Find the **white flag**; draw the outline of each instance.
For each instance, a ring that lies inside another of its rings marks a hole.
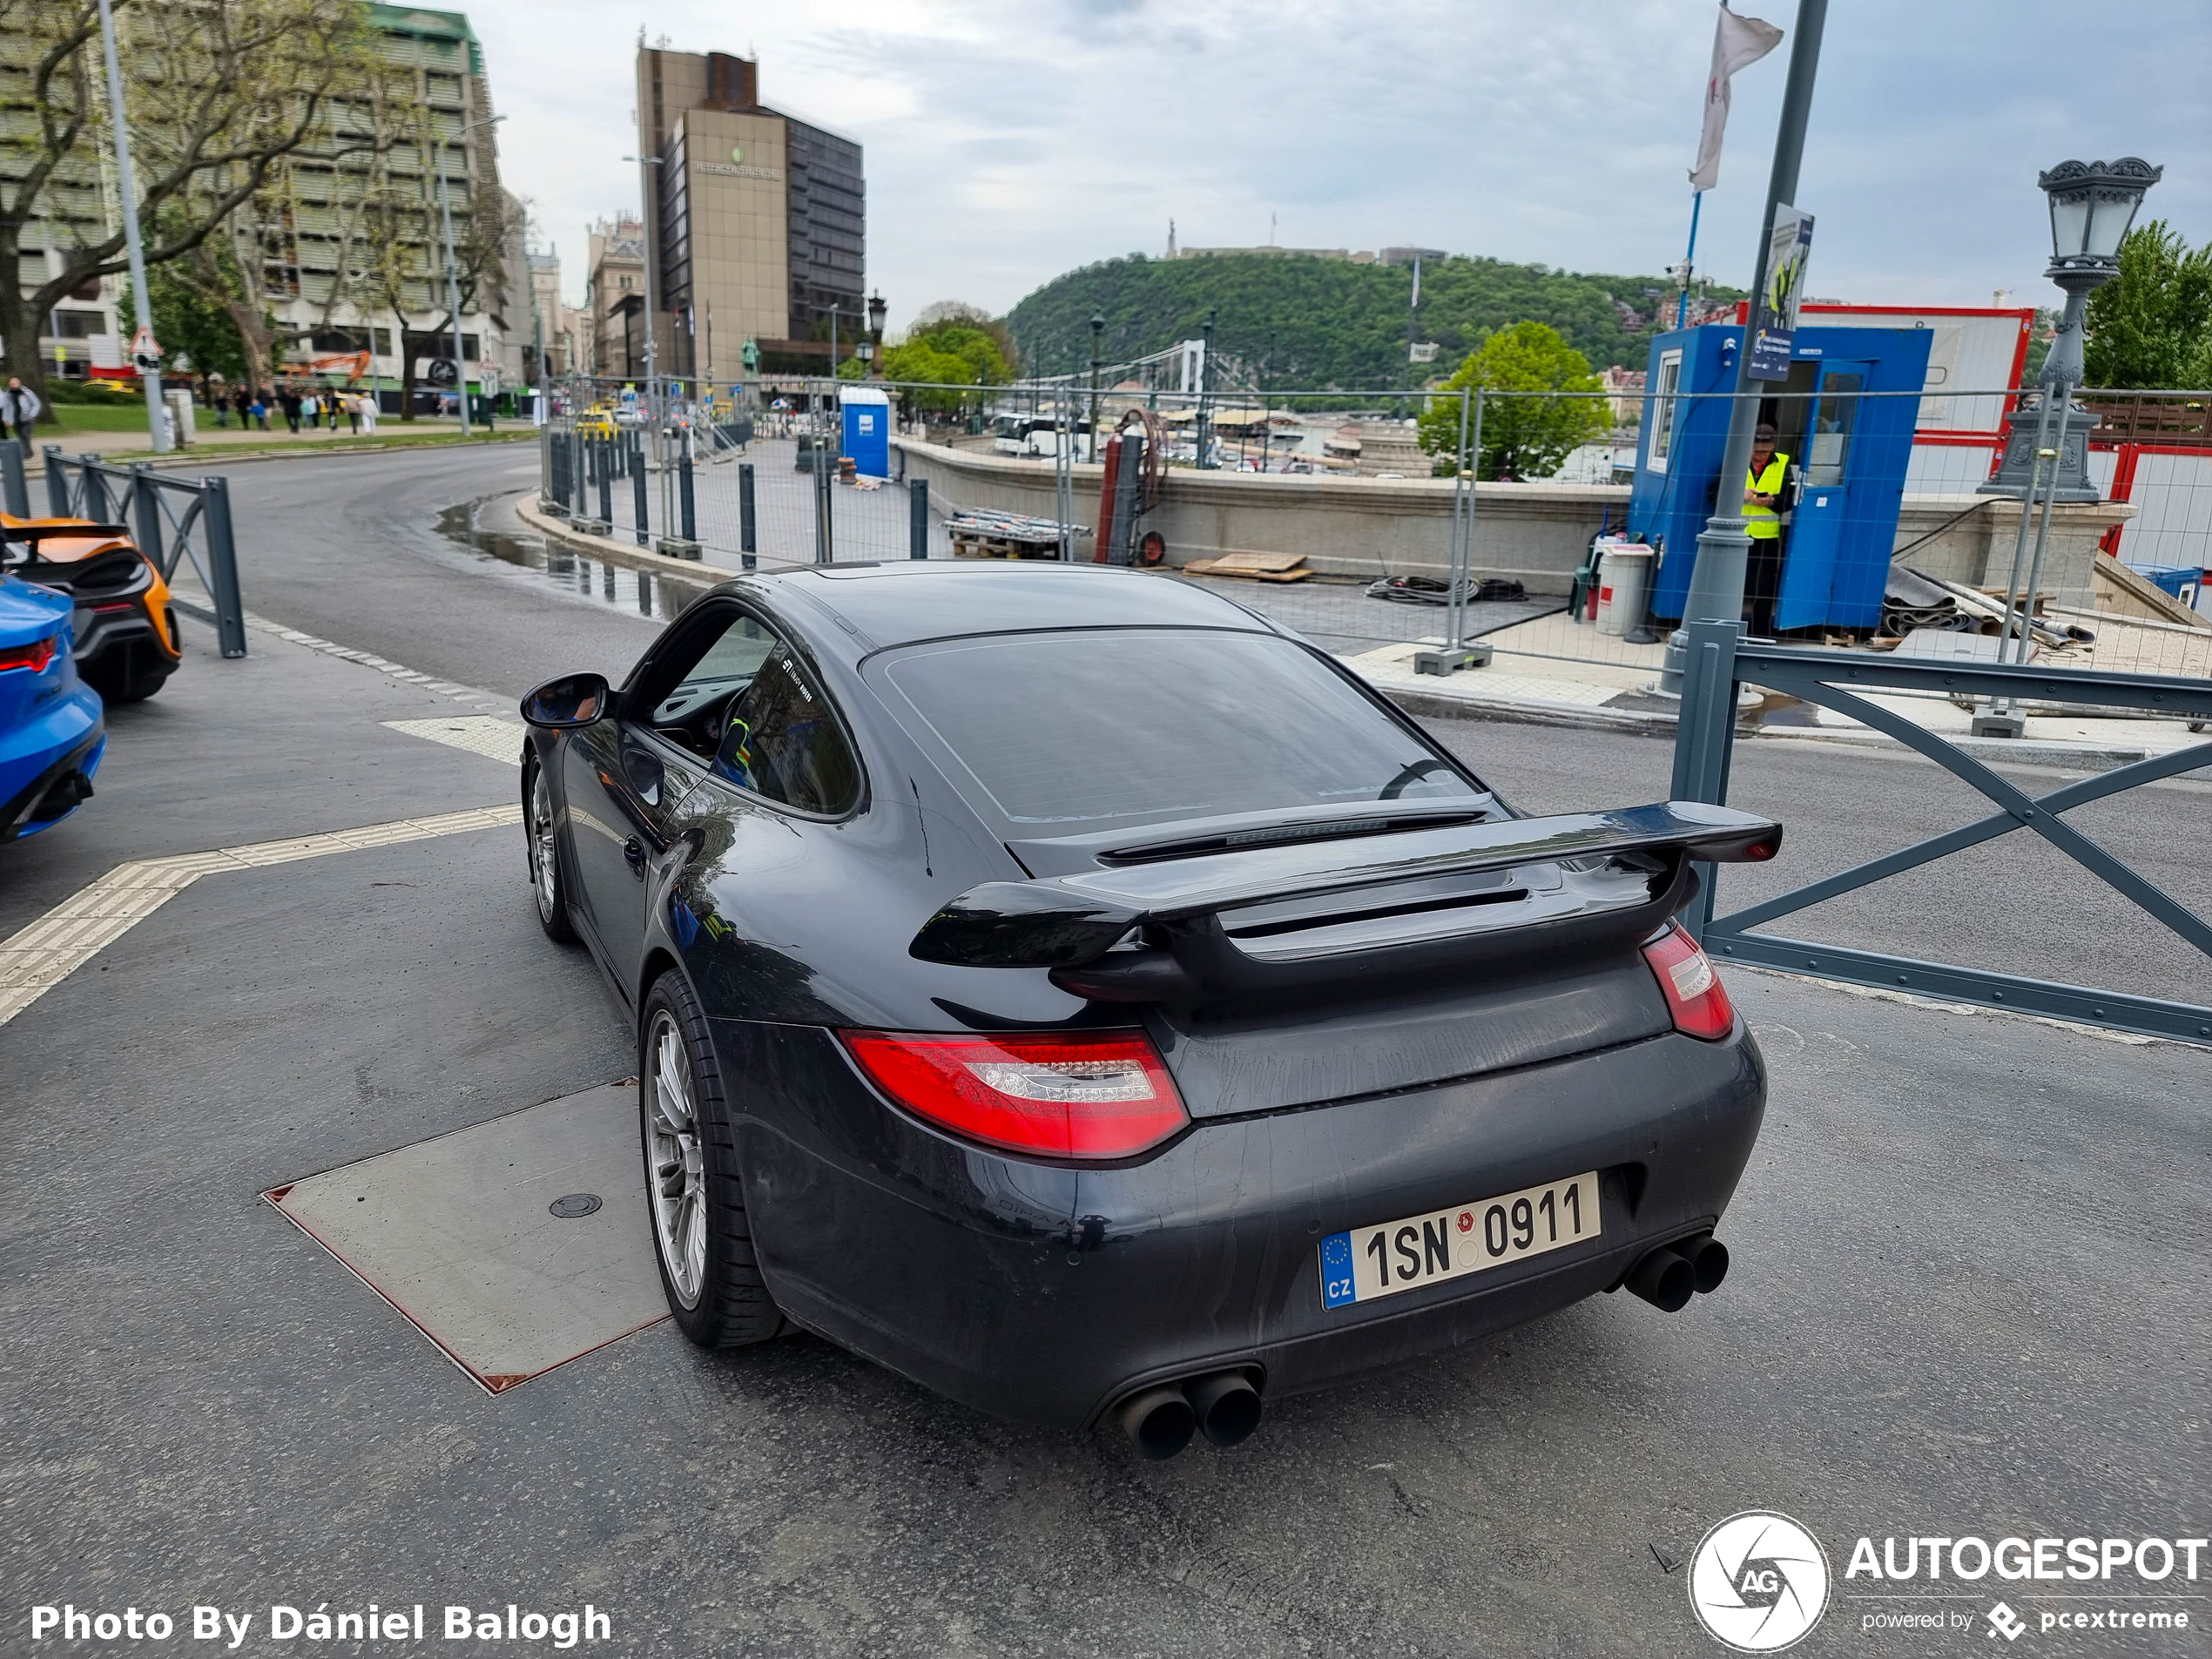
[[[1689,176],[1694,190],[1701,192],[1716,185],[1730,97],[1731,76],[1770,52],[1784,37],[1782,30],[1762,20],[1737,15],[1722,0],[1704,105],[1703,132],[1696,165]]]

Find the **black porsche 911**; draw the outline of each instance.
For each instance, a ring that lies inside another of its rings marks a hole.
[[[618,688],[579,673],[530,694],[522,783],[530,871],[545,931],[584,941],[637,1022],[642,1149],[659,1263],[674,1319],[700,1345],[751,1344],[799,1325],[962,1402],[1040,1425],[1086,1426],[1111,1414],[1150,1456],[1250,1433],[1265,1400],[1402,1362],[1624,1285],[1670,1312],[1721,1281],[1727,1251],[1712,1236],[1752,1148],[1765,1103],[1764,1063],[1704,956],[1674,921],[1696,887],[1693,862],[1772,857],[1779,826],[1735,810],[1683,803],[1526,818],[1333,659],[1267,620],[1193,584],[1103,567],[911,563],[748,577],[712,590],[673,622]]]

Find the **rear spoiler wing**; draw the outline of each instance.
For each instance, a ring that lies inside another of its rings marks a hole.
[[[1336,841],[1292,843],[1028,881],[986,883],[967,891],[928,919],[908,948],[918,960],[961,966],[1049,968],[1064,988],[1116,1001],[1173,1000],[1177,994],[1258,990],[1317,975],[1251,964],[1224,934],[1218,918],[1224,910],[1561,860],[1602,860],[1637,855],[1654,861],[1648,898],[1608,917],[1608,934],[1655,927],[1687,902],[1695,887],[1692,862],[1763,862],[1778,851],[1782,828],[1772,820],[1726,807],[1689,802],[1669,802],[1609,811],[1430,827]],[[1170,949],[1118,953],[1115,964],[1091,966],[1137,928],[1164,930]]]
[[[0,543],[25,545],[33,557],[37,556],[38,543],[46,540],[89,540],[132,542],[134,534],[126,525],[84,522],[56,523],[0,523]]]

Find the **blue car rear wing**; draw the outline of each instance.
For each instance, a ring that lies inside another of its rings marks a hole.
[[[1425,970],[1487,961],[1499,966],[1561,948],[1606,948],[1647,935],[1695,893],[1694,861],[1763,861],[1777,852],[1782,831],[1775,821],[1726,807],[1676,801],[1611,811],[1427,827],[1333,841],[1289,843],[1023,882],[988,883],[971,889],[934,914],[913,940],[909,953],[921,960],[964,966],[1049,968],[1062,988],[1109,1001],[1184,1001],[1342,981],[1349,971]],[[1543,880],[1514,888],[1494,878],[1528,867],[1548,867]]]

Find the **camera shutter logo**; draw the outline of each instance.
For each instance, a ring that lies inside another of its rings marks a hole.
[[[1810,1633],[1827,1608],[1832,1579],[1824,1553],[1808,1530],[1790,1518],[1775,1513],[1753,1511],[1731,1516],[1710,1528],[1693,1554],[1688,1587],[1694,1614],[1708,1633],[1728,1648],[1744,1653],[1773,1653],[1791,1647]]]

